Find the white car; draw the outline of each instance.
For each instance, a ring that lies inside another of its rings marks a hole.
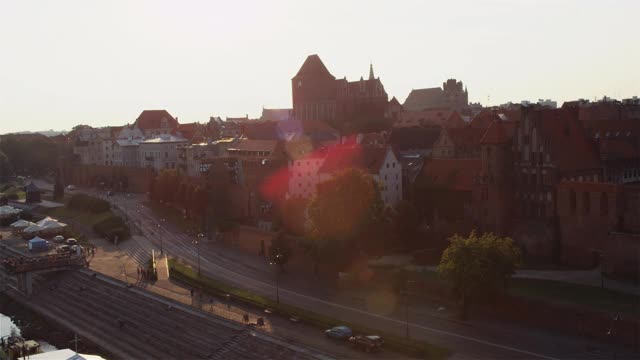
[[[59,243],[65,242],[63,241],[65,240],[64,236],[60,235],[58,235],[53,238],[54,242]]]
[[[73,185],[68,185],[67,188],[68,191],[72,191],[76,190],[75,186]]]

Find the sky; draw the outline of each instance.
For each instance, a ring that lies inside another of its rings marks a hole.
[[[263,108],[291,108],[291,80],[308,55],[317,53],[334,76],[354,80],[367,76],[370,62],[389,94],[403,102],[412,89],[441,86],[448,77],[462,80],[469,90],[470,101],[490,105],[546,98],[558,101],[609,97],[626,98],[640,94],[640,46],[638,42],[640,1],[604,1],[578,0],[534,1],[477,0],[461,1],[358,1],[354,0],[292,1],[192,1],[130,0],[88,1],[84,0],[20,1],[0,0],[0,133],[53,129],[64,130],[79,124],[100,126],[132,124],[143,109],[166,109],[181,122],[207,122],[210,116],[259,116]]]

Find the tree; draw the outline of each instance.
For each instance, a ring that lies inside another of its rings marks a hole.
[[[173,169],[162,169],[158,175],[154,185],[155,196],[154,196],[156,200],[167,202],[171,202],[174,201],[175,194],[177,193],[178,187],[180,180],[177,170]]]
[[[437,270],[452,281],[456,294],[462,299],[462,318],[466,319],[468,315],[469,300],[473,297],[498,289],[507,282],[521,262],[521,252],[508,237],[498,237],[492,233],[486,233],[479,237],[474,230],[467,238],[457,234],[449,238],[450,244],[443,254]]]
[[[397,244],[404,246],[407,249],[415,247],[414,240],[417,236],[417,231],[421,221],[421,217],[418,210],[414,204],[406,200],[403,200],[397,203],[392,214],[392,231]]]
[[[7,181],[10,174],[9,161],[9,160],[6,154],[0,150],[0,183],[3,183]]]
[[[293,197],[285,200],[282,204],[281,213],[282,222],[288,232],[294,235],[301,236],[305,233],[307,217],[307,209],[309,202],[308,200],[301,197]]]
[[[320,262],[326,260],[343,264],[358,248],[363,249],[366,239],[364,235],[366,231],[378,223],[382,223],[384,206],[380,197],[378,185],[370,174],[358,169],[348,169],[337,174],[332,178],[317,185],[317,195],[312,200],[308,209],[310,224],[309,236],[315,244],[317,254],[325,254],[322,247],[343,250],[335,252],[332,259],[319,255]]]

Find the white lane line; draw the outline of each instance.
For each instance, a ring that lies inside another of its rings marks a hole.
[[[560,359],[505,345],[503,345],[480,339],[443,330],[433,328],[413,323],[409,323],[412,327],[473,342],[488,346],[523,354],[549,360],[560,360]],[[392,322],[403,326],[406,322],[392,318],[343,305],[327,301],[281,288],[280,291],[305,299],[321,303],[330,306],[370,316],[376,318]],[[208,263],[220,269],[224,272],[234,275],[244,281],[245,286],[251,282],[255,283],[254,287],[258,286],[274,288],[274,286],[254,278],[250,278],[244,275],[223,267],[202,257],[203,263]],[[176,236],[165,229],[168,234]],[[227,280],[238,282],[227,277]],[[182,241],[178,241],[182,246]],[[188,251],[189,255],[194,256]]]

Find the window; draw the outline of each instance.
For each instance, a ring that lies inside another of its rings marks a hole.
[[[570,200],[569,198],[570,206],[570,214],[575,215],[577,206],[576,203],[576,195],[575,191],[572,190],[570,193]]]
[[[396,163],[394,161],[392,164],[393,169],[394,168],[395,168]]]
[[[583,213],[584,215],[588,215],[589,214],[591,209],[590,204],[590,194],[587,192],[583,192],[582,196],[583,198]]]

